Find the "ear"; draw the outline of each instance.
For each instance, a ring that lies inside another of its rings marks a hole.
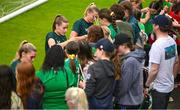
[[[156,25],[155,23],[154,27],[155,29],[159,29],[159,25]]]
[[[22,57],[26,55],[26,53],[24,52],[22,52]]]
[[[57,30],[59,28],[59,24],[57,24],[55,26]]]

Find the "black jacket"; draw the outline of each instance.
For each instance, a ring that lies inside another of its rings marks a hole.
[[[87,79],[85,91],[87,96],[90,97],[90,96],[94,96],[98,99],[102,99],[113,93],[113,89],[115,81],[115,75],[114,77],[115,71],[114,65],[111,61],[105,60],[98,60],[97,62],[89,67],[87,74],[88,74],[88,78]]]

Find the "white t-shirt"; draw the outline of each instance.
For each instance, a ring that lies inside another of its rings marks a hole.
[[[152,63],[159,64],[159,70],[157,75],[153,83],[153,89],[155,89],[159,92],[166,93],[168,93],[172,91],[174,87],[174,80],[173,71],[173,67],[177,53],[177,46],[174,40],[174,39],[169,36],[166,38],[160,38],[155,41],[152,46],[149,55],[149,66],[151,69],[151,65]]]

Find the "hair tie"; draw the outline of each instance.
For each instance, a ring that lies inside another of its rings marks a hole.
[[[110,16],[113,16],[114,14],[113,10],[110,14]]]
[[[76,55],[75,57],[75,54],[72,54],[68,55],[68,58],[72,60],[75,59]]]

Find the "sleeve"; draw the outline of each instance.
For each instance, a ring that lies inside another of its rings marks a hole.
[[[160,64],[161,58],[161,52],[159,48],[159,46],[154,43],[151,48],[149,55],[149,62],[151,63]]]
[[[54,39],[54,37],[51,32],[47,34],[46,37],[46,38],[47,43],[50,38]]]
[[[85,92],[88,97],[92,96],[95,90],[96,81],[94,73],[93,66],[90,66],[88,70],[87,75],[86,85]]]
[[[80,31],[80,24],[79,20],[77,21],[73,24],[72,32],[73,31],[74,31],[78,33],[79,35]]]
[[[123,66],[122,69],[122,77],[120,81],[119,79],[118,86],[119,91],[118,96],[121,97],[127,93],[132,86],[134,82],[134,77],[133,79],[134,75],[134,74],[138,74],[134,72],[137,72],[138,68],[137,67],[137,63],[136,63],[133,61],[129,61],[131,60],[127,61],[126,62]]]

